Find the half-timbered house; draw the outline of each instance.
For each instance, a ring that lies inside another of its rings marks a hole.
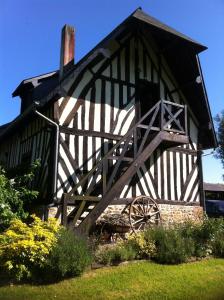
[[[39,158],[42,163],[35,180],[35,185],[40,193],[40,202],[45,208],[45,212],[57,210],[56,215],[61,216],[64,224],[71,223],[78,230],[87,232],[103,213],[120,212],[138,196],[145,195],[154,200],[158,206],[163,220],[169,222],[186,218],[195,218],[203,212],[204,203],[201,155],[202,150],[216,147],[216,139],[198,54],[207,48],[146,14],[139,8],[125,20],[82,59],[78,63],[74,62],[74,29],[68,26],[64,27],[62,33],[60,70],[23,80],[12,95],[21,97],[21,113],[15,120],[0,129],[0,161],[11,176],[21,168]]]

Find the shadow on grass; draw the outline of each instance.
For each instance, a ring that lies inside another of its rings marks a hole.
[[[78,276],[72,276],[60,277],[55,274],[50,276],[51,275],[40,273],[36,274],[35,278],[29,279],[24,279],[20,281],[16,280],[16,279],[11,277],[7,274],[4,272],[0,272],[0,287],[15,285],[17,285],[30,284],[35,286],[44,285],[56,284],[64,280],[74,278],[80,277],[82,275]]]

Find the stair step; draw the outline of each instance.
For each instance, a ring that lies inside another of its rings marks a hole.
[[[185,135],[177,134],[170,132],[165,132],[165,131],[161,133],[161,136],[163,140],[163,145],[166,147],[171,147],[178,144],[188,144],[189,142],[189,137]]]
[[[144,129],[146,129],[147,130],[149,126],[148,125],[140,124],[136,126],[139,128]],[[154,127],[152,126],[150,130],[159,131],[160,131],[160,128],[158,127]]]
[[[121,158],[120,156],[109,156],[108,159],[113,160],[117,160],[121,159],[123,161],[132,162],[133,160],[133,158],[129,157],[125,157]]]
[[[76,201],[89,201],[94,202],[92,203],[99,202],[102,198],[103,197],[98,197],[91,195],[76,195],[72,196],[66,196],[67,204],[68,205],[74,205]]]

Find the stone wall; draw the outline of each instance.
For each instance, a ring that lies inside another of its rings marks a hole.
[[[182,223],[186,221],[190,221],[199,222],[202,220],[204,213],[203,211],[203,207],[199,206],[176,205],[164,204],[158,204],[161,215],[161,220],[164,225],[170,225],[176,223]]]
[[[163,225],[168,226],[166,225],[171,225],[175,223],[181,223],[185,221],[191,220],[192,221],[198,222],[202,219],[204,214],[203,209],[204,208],[200,206],[180,205],[162,204],[158,204],[161,216],[161,220]],[[98,220],[102,219],[104,215],[113,214],[119,214],[123,212],[124,212],[125,208],[128,213],[128,207],[125,206],[127,205],[109,205],[106,210],[102,213]],[[51,207],[48,211],[48,217],[57,217],[60,221],[61,216],[60,211],[57,207]],[[68,213],[72,208],[68,207]]]
[[[204,214],[203,207],[199,206],[183,205],[159,204],[158,204],[159,209],[160,211],[162,224],[166,226],[166,225],[170,225],[176,223],[182,223],[185,221],[193,221],[198,222],[202,220]],[[101,219],[104,215],[109,214],[117,214],[123,212],[125,208],[125,205],[109,205],[102,215],[101,215],[99,219]],[[128,211],[128,208],[125,209]]]

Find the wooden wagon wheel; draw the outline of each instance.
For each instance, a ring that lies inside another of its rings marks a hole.
[[[137,196],[132,202],[130,206],[129,213],[129,219],[131,227],[134,232],[141,230],[143,230],[153,225],[158,225],[160,222],[160,212],[158,206],[154,200],[151,197],[147,196]]]

